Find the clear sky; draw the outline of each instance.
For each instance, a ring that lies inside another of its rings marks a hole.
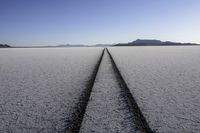
[[[0,43],[4,43],[23,46],[24,45],[54,45],[71,43],[69,44],[106,44],[132,41],[138,38],[145,39],[156,39],[183,42],[191,42],[200,43],[200,0],[0,0]]]

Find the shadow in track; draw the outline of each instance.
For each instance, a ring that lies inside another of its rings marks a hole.
[[[132,95],[129,88],[128,87],[117,66],[112,56],[107,48],[106,49],[107,53],[108,52],[110,58],[113,65],[114,70],[119,83],[120,84],[122,89],[123,89],[125,90],[122,92],[126,93],[123,95],[127,97],[127,102],[129,106],[129,108],[133,113],[134,117],[134,121],[138,129],[138,133],[154,133],[150,127],[149,126],[138,105]]]
[[[77,106],[76,109],[75,113],[73,114],[72,115],[72,119],[70,123],[69,121],[70,125],[69,123],[70,126],[68,127],[63,131],[61,132],[66,133],[78,133],[80,129],[81,124],[84,116],[87,105],[90,97],[91,93],[94,83],[96,76],[104,54],[105,48],[104,48],[100,57],[96,65],[94,70],[93,71],[92,75],[88,83],[87,87],[84,91],[82,95],[79,100],[80,101]]]

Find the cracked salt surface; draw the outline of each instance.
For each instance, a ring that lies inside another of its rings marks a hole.
[[[72,114],[82,92],[86,87],[86,85],[99,58],[102,51],[101,48],[42,48],[39,49],[35,48],[20,48],[14,49],[1,49],[0,52],[0,132],[16,132],[23,133],[32,132],[59,132],[64,130],[68,126],[71,115]]]
[[[92,132],[107,133],[105,132],[114,133],[120,132],[123,133],[134,132],[136,126],[134,125],[133,114],[129,109],[122,91],[123,91],[116,77],[115,72],[111,63],[110,57],[109,57],[107,52],[105,51],[96,79],[94,84],[88,105],[85,113],[80,131],[82,133],[88,133]]]
[[[196,132],[200,132],[200,46],[181,46],[149,47],[123,47],[109,48],[110,51],[117,65],[129,87],[140,108],[147,120],[147,121],[152,129],[156,130],[156,132],[181,132],[187,133]]]

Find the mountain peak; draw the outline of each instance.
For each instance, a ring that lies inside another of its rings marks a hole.
[[[138,39],[130,43],[135,44],[151,45],[152,44],[157,45],[163,43],[162,41],[153,39]]]
[[[125,43],[116,44],[115,46],[166,46],[181,45],[196,45],[198,44],[190,43],[182,43],[176,42],[166,41],[164,42],[160,40],[152,39],[138,39],[136,40],[131,42]]]

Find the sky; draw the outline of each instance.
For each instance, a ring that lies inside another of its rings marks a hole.
[[[136,39],[159,39],[165,41],[188,42],[200,43],[200,0],[0,0],[0,43],[5,44],[9,44],[15,46],[28,46],[49,45],[72,44],[85,44],[89,45],[100,44],[110,44],[126,42],[130,42]]]

